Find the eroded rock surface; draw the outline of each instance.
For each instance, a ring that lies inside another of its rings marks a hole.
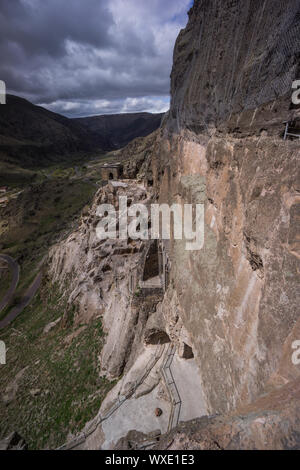
[[[103,240],[99,239],[96,229],[101,217],[97,215],[97,209],[100,204],[112,204],[116,209],[116,215],[119,216],[119,197],[126,196],[129,205],[136,203],[150,204],[151,197],[143,185],[132,180],[121,183],[113,181],[97,192],[92,207],[82,217],[78,230],[74,232],[63,242],[53,248],[49,260],[49,273],[53,282],[57,282],[61,289],[65,289],[69,304],[73,305],[74,321],[77,325],[88,324],[91,319],[98,316],[102,318],[104,330],[107,335],[106,342],[100,358],[102,373],[112,379],[119,377],[124,371],[125,366],[129,367],[142,344],[143,332],[148,319],[160,299],[160,290],[154,290],[143,295],[139,288],[139,280],[142,276],[144,260],[149,248],[149,243],[138,240],[121,240],[117,229],[118,238]],[[67,323],[70,319],[66,315],[61,321]]]

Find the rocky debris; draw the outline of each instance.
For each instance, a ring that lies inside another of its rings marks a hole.
[[[27,366],[21,370],[17,373],[14,380],[10,383],[8,385],[6,388],[4,395],[2,397],[3,402],[7,405],[14,400],[17,394],[19,386],[19,382],[21,381],[29,366]]]
[[[40,395],[41,395],[41,389],[34,389],[30,390],[30,395],[35,398],[36,397]]]
[[[48,333],[60,323],[62,317],[59,317],[58,319],[52,322],[51,322],[47,325],[45,327],[43,331],[44,334],[47,334]]]
[[[139,450],[142,442],[152,443],[152,449],[157,451],[166,449],[171,450],[272,450],[295,450],[300,448],[300,385],[299,381],[288,384],[260,398],[255,402],[238,410],[233,414],[219,414],[207,416],[181,423],[175,428],[166,434],[157,437],[157,443],[153,442],[153,433],[146,434],[136,433],[135,431],[129,432],[127,436],[119,440],[115,447],[116,450],[126,449]]]
[[[17,432],[13,432],[6,438],[2,440],[0,440],[0,449],[1,451],[6,450],[27,450],[28,447],[25,441]]]
[[[161,432],[160,430],[156,430],[146,435],[146,434],[139,432],[134,430],[129,432],[125,437],[120,439],[115,446],[114,450],[139,450],[148,449],[152,447],[158,442],[160,438]]]

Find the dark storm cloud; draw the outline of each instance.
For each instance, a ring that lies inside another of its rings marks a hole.
[[[103,47],[109,45],[110,41],[108,30],[113,23],[112,13],[107,8],[108,2],[99,0],[70,0],[66,1],[58,0],[1,0],[0,24],[1,38],[1,43],[17,44],[25,55],[25,59],[29,59],[35,56],[49,56],[57,58],[65,54],[65,40],[69,39],[79,43],[91,45],[97,47]]]
[[[0,78],[6,82],[8,90],[59,112],[70,115],[97,114],[103,113],[142,110],[161,111],[168,107],[169,80],[174,42],[179,31],[186,23],[186,14],[190,0],[32,0],[0,0]]]

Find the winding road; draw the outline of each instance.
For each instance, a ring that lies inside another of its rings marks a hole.
[[[10,311],[2,321],[0,321],[0,329],[2,329],[9,325],[23,310],[30,302],[34,296],[40,286],[42,278],[42,274],[43,273],[39,272],[32,283],[27,290],[20,303],[11,309]],[[6,307],[11,300],[15,292],[19,279],[19,275],[20,269],[18,263],[12,258],[7,255],[0,255],[0,259],[7,261],[11,270],[13,274],[13,278],[10,286],[6,294],[3,299],[0,303],[0,311],[5,307]]]
[[[12,299],[19,281],[19,278],[20,268],[18,264],[14,259],[7,255],[2,254],[4,255],[0,255],[0,261],[2,260],[6,262],[8,265],[12,273],[12,280],[10,286],[5,295],[0,303],[0,312],[7,306]]]

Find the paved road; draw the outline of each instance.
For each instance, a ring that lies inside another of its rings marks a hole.
[[[12,309],[5,318],[1,321],[0,322],[0,329],[1,329],[9,325],[23,310],[30,302],[34,296],[40,286],[42,277],[42,272],[38,273],[33,282],[30,286],[26,292],[24,297],[22,297],[22,300],[20,304],[13,308]]]
[[[19,281],[19,278],[20,268],[18,264],[14,259],[7,255],[0,255],[0,260],[3,260],[7,262],[10,269],[12,273],[12,280],[10,286],[2,300],[0,302],[0,312],[7,306],[12,299]]]

